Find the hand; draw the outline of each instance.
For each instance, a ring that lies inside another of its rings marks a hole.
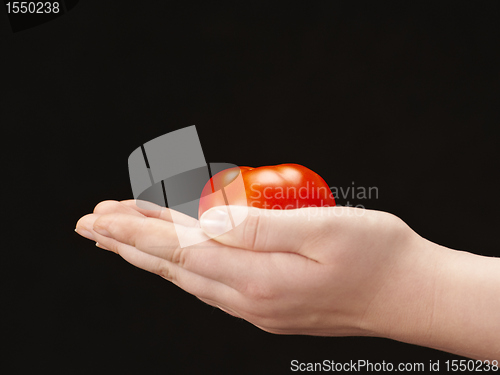
[[[98,246],[115,252],[132,264],[161,276],[207,303],[248,321],[268,332],[284,334],[303,334],[333,336],[372,335],[430,347],[487,361],[492,369],[498,369],[500,358],[500,320],[497,315],[500,310],[500,258],[485,257],[442,247],[420,237],[396,216],[383,212],[343,207],[314,207],[282,211],[251,208],[245,220],[247,207],[231,207],[234,221],[243,223],[220,236],[230,221],[217,206],[206,212],[199,221],[176,212],[177,230],[185,230],[205,241],[185,248],[179,246],[170,210],[157,207],[150,209],[137,207],[134,201],[105,201],[96,206],[94,213],[82,217],[77,224],[77,233],[99,242]]]
[[[133,265],[160,275],[209,304],[248,321],[268,332],[285,334],[336,335],[375,335],[380,325],[379,318],[385,314],[396,315],[407,298],[408,293],[422,293],[421,282],[414,283],[407,276],[422,267],[426,267],[414,245],[420,238],[400,219],[388,213],[344,207],[305,208],[296,210],[278,211],[251,208],[247,219],[233,230],[213,239],[206,236],[201,228],[197,228],[199,236],[205,236],[206,242],[184,248],[179,247],[169,210],[138,208],[132,200],[123,202],[105,201],[96,206],[94,213],[81,218],[77,225],[77,231],[88,238],[98,241],[99,246],[117,253]],[[226,220],[218,209],[214,207],[201,218],[201,225],[208,233]],[[199,223],[186,215],[183,224],[187,227],[196,227]],[[246,207],[233,207],[233,213],[243,213]]]

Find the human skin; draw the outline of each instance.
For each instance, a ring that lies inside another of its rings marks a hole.
[[[116,253],[135,266],[157,274],[204,301],[271,333],[328,336],[377,336],[433,348],[480,360],[500,360],[500,258],[486,257],[437,245],[421,237],[396,216],[385,212],[345,207],[314,207],[291,210],[270,210],[232,206],[233,215],[248,215],[239,226],[221,235],[229,221],[220,209],[214,207],[202,216],[198,230],[207,241],[184,248],[180,248],[169,209],[154,207],[147,209],[138,207],[133,199],[129,201],[104,201],[96,206],[93,213],[82,217],[77,224],[76,231],[83,236],[98,242],[98,246]],[[187,227],[198,226],[198,221],[187,216],[181,216],[182,224]]]

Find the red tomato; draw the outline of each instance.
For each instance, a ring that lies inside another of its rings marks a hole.
[[[256,168],[246,167],[231,168],[220,172],[213,176],[203,189],[199,206],[199,217],[210,208],[227,204],[249,206],[267,209],[293,209],[312,206],[316,207],[329,206],[335,206],[335,200],[327,184],[318,174],[303,166],[296,164],[283,164],[274,166],[265,166]],[[244,189],[235,182],[240,172],[244,185]]]

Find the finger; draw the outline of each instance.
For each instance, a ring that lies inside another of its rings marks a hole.
[[[96,233],[93,229],[93,224],[95,221],[100,215],[96,214],[88,214],[86,215],[85,215],[79,219],[76,225],[75,231],[82,236],[90,240],[92,240],[96,241]]]
[[[126,205],[121,202],[113,200],[107,200],[103,201],[96,205],[93,212],[100,215],[114,213],[120,213],[134,215],[140,217],[144,217],[145,215],[127,205]]]
[[[130,245],[121,243],[115,239],[96,234],[96,240],[111,251],[115,252],[132,265],[160,276],[173,283],[187,292],[200,298],[215,301],[216,304],[225,305],[235,305],[242,298],[238,292],[232,288],[222,283],[204,277],[186,270],[179,266],[168,261],[143,252]]]
[[[141,218],[131,215],[113,214],[94,216],[82,221],[82,225],[89,226],[91,232],[115,239],[119,242],[132,246],[150,255],[166,260],[200,276],[221,282],[239,290],[244,290],[247,281],[257,276],[261,269],[259,266],[251,268],[247,265],[252,263],[258,265],[267,260],[260,254],[226,246],[211,240],[204,234],[200,228],[195,228],[204,241],[188,247],[180,248],[174,224],[154,218]],[[107,245],[100,240],[96,240],[100,243]]]
[[[230,206],[229,210],[222,210],[216,207],[205,212],[200,220],[201,228],[215,240],[226,245],[256,251],[279,252],[295,252],[306,256],[303,245],[317,234],[327,229],[328,221],[324,220],[327,215],[327,210],[335,207],[311,207],[299,209],[283,210],[269,210],[250,207]],[[240,222],[232,230],[232,222]],[[228,211],[232,214],[232,218],[228,216]]]
[[[167,221],[173,222],[172,211],[174,211],[165,207],[162,207],[151,202],[138,200],[126,200],[120,201],[120,203],[148,217],[156,218]],[[192,217],[177,211],[175,211],[175,218],[175,222],[181,225],[188,226],[196,226],[199,221]]]
[[[144,217],[144,215],[128,206],[123,204],[120,202],[112,200],[107,200],[101,202],[95,206],[94,210],[94,214],[86,215],[80,219],[77,223],[75,231],[81,235],[93,241],[95,237],[95,233],[92,229],[92,226],[97,216],[105,214],[116,213],[120,213],[134,215],[140,217]]]

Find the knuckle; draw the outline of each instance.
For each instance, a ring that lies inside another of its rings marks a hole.
[[[174,280],[174,276],[171,267],[165,262],[160,262],[157,269],[157,274],[161,277],[169,281],[173,281]]]
[[[184,249],[179,246],[175,247],[175,248],[172,253],[171,262],[175,264],[178,264],[179,266],[184,268],[184,267],[186,263],[186,253],[185,249]]]
[[[262,228],[262,221],[260,215],[249,215],[246,220],[244,231],[244,241],[245,247],[252,250],[255,249],[259,246],[264,242],[265,242],[264,235]]]

